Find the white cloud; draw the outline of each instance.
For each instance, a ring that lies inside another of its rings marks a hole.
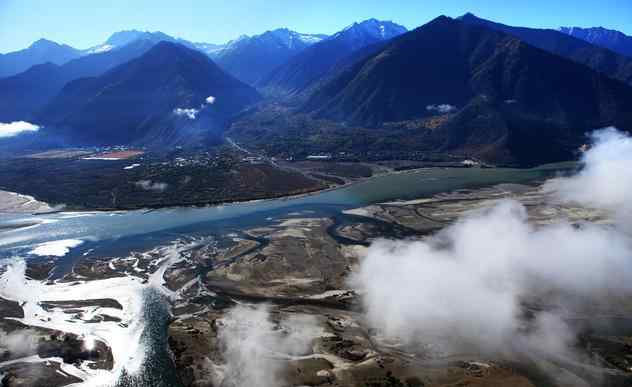
[[[438,105],[432,104],[434,105],[430,105],[426,106],[426,110],[429,111],[434,111],[443,114],[449,113],[457,110],[456,106],[448,104],[436,104]]]
[[[321,333],[313,316],[305,315],[295,315],[277,323],[271,322],[269,309],[265,305],[254,308],[240,305],[231,309],[224,319],[218,322],[219,330],[218,334],[224,359],[226,363],[224,378],[218,385],[230,387],[252,386],[265,387],[277,387],[283,385],[282,374],[284,364],[282,359],[306,354],[310,349],[310,345],[313,338]]]
[[[632,238],[623,228],[632,218],[624,218],[614,227],[587,223],[577,226],[564,222],[535,228],[527,222],[526,208],[517,201],[503,200],[492,208],[468,215],[452,226],[425,241],[377,241],[371,246],[351,282],[361,292],[369,323],[381,329],[387,336],[400,338],[409,344],[415,344],[422,338],[435,343],[445,343],[447,339],[452,345],[472,345],[483,351],[498,352],[511,348],[548,354],[569,355],[574,333],[555,310],[537,312],[535,320],[528,321],[522,317],[524,302],[535,301],[555,295],[557,304],[562,310],[574,306],[569,297],[594,297],[606,300],[613,296],[627,296],[632,294]],[[619,132],[611,129],[594,134],[595,146],[584,155],[585,168],[574,177],[550,181],[546,186],[555,195],[604,209],[628,208],[624,193],[632,191],[632,140]],[[446,343],[448,350],[459,350]]]
[[[177,116],[185,117],[191,120],[196,119],[199,112],[207,106],[215,103],[216,99],[214,96],[208,96],[198,109],[194,108],[178,108],[174,109],[173,113]]]
[[[167,183],[158,182],[154,182],[150,180],[141,180],[137,182],[136,181],[136,185],[141,188],[145,190],[152,191],[161,192],[165,191],[168,187]]]
[[[174,108],[174,113],[176,116],[180,116],[185,117],[191,120],[194,120],[199,112],[199,109],[189,108],[176,108],[175,110]]]
[[[12,137],[20,134],[24,132],[31,132],[38,131],[40,127],[31,123],[24,121],[17,121],[9,123],[0,123],[0,138],[8,137]]]
[[[583,169],[577,174],[571,177],[554,179],[545,184],[545,189],[554,193],[559,200],[567,202],[576,202],[589,207],[606,209],[617,213],[628,220],[632,220],[632,202],[629,195],[632,191],[632,137],[614,128],[607,128],[595,132],[591,135],[592,145],[582,156]]]

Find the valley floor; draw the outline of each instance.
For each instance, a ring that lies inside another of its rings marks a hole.
[[[0,190],[8,191],[0,199],[0,212],[40,212],[62,208],[66,210],[126,210],[183,206],[200,206],[302,195],[353,184],[379,175],[430,167],[463,168],[473,165],[459,161],[444,162],[393,160],[378,162],[365,162],[326,160],[304,160],[298,161],[272,158],[250,152],[229,139],[229,145],[205,152],[189,153],[184,152],[165,155],[132,150],[99,151],[82,149],[55,150],[19,157],[0,159]]]
[[[251,332],[253,325],[239,321],[235,311],[242,308],[263,312],[269,319],[262,322],[268,348],[259,353],[259,366],[266,367],[286,386],[523,386],[559,386],[628,385],[632,380],[632,351],[628,345],[632,306],[624,300],[582,299],[567,314],[576,324],[590,326],[577,344],[577,350],[587,355],[585,363],[533,353],[525,353],[510,347],[501,353],[484,353],[464,345],[446,346],[446,338],[426,336],[424,346],[410,346],[388,337],[368,323],[363,313],[359,295],[349,281],[366,253],[368,244],[379,238],[404,238],[421,240],[453,223],[460,215],[491,206],[500,199],[512,198],[526,205],[530,224],[537,227],[561,221],[609,224],[612,214],[568,205],[551,205],[539,186],[503,184],[488,188],[450,192],[423,199],[378,204],[352,210],[335,217],[314,217],[302,212],[290,213],[261,226],[207,240],[184,241],[143,253],[134,253],[127,257],[94,259],[81,262],[60,282],[51,285],[44,282],[48,268],[29,264],[22,274],[32,278],[26,283],[43,290],[27,300],[0,285],[2,328],[14,332],[61,328],[55,324],[64,313],[72,317],[75,328],[68,341],[85,339],[81,332],[96,332],[110,324],[118,324],[121,337],[136,332],[133,303],[114,304],[114,299],[102,305],[73,298],[84,288],[127,281],[137,291],[144,288],[158,289],[169,303],[173,317],[168,324],[168,346],[171,351],[179,384],[183,386],[232,386],[231,381],[250,377],[248,367],[236,368],[232,362],[247,361],[242,352],[230,355],[231,344],[223,333],[228,331],[236,337]],[[0,375],[5,374],[9,384],[21,380],[36,386],[39,375],[45,375],[66,364],[66,359],[52,358],[45,363],[29,360],[41,351],[41,342],[18,356],[0,357]],[[66,366],[66,377],[50,380],[48,386],[61,386],[100,372],[85,368],[92,361],[100,361],[104,368],[117,370],[122,353],[113,337],[103,336],[100,350],[86,353],[70,349],[66,351],[83,373],[70,374]],[[309,321],[311,329],[298,332],[304,346],[281,346],[296,328],[295,321]],[[554,307],[555,297],[525,301],[525,313]],[[71,283],[77,284],[77,290],[62,297],[61,289]],[[35,309],[41,314],[38,320],[21,318]],[[0,279],[6,284],[10,277],[6,270]],[[101,361],[114,355],[114,364]],[[610,326],[609,330],[598,330],[597,325]],[[619,320],[619,329],[609,322]]]

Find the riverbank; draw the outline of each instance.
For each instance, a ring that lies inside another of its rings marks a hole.
[[[61,211],[68,212],[85,212],[89,211],[100,212],[131,211],[140,211],[145,210],[150,211],[164,209],[194,207],[201,208],[219,206],[228,206],[279,200],[294,200],[346,189],[390,176],[402,176],[416,174],[424,171],[433,170],[443,170],[450,169],[474,171],[478,170],[483,171],[503,170],[514,171],[571,171],[578,167],[576,162],[569,161],[560,163],[542,165],[534,168],[525,169],[505,168],[486,168],[482,169],[476,168],[432,167],[428,167],[400,170],[391,170],[379,172],[367,177],[348,179],[343,183],[323,188],[316,188],[298,193],[288,193],[265,195],[264,197],[252,198],[247,198],[236,200],[226,200],[191,202],[184,202],[162,203],[159,205],[143,205],[128,207],[93,207],[87,206],[65,205],[62,207],[51,207],[51,205],[44,203],[47,207],[49,211],[40,211],[52,213]],[[8,194],[30,198],[31,197],[15,193]],[[7,211],[2,211],[0,207],[0,214]]]

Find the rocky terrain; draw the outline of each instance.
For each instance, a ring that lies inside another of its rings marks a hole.
[[[455,338],[425,336],[423,345],[411,345],[385,334],[367,320],[360,297],[351,280],[372,242],[384,238],[425,240],[466,214],[492,206],[500,199],[513,198],[526,206],[530,223],[537,228],[565,220],[577,225],[588,222],[609,226],[613,214],[567,204],[556,204],[540,186],[505,184],[487,188],[456,191],[418,200],[389,202],[351,210],[333,217],[314,216],[307,212],[291,213],[280,219],[270,219],[268,224],[228,234],[186,241],[127,256],[83,260],[61,280],[49,281],[51,262],[29,263],[22,274],[26,289],[41,289],[35,295],[18,300],[9,300],[7,290],[16,268],[4,269],[0,281],[4,285],[0,301],[0,327],[7,335],[28,334],[31,345],[17,353],[9,341],[0,342],[0,372],[5,386],[28,385],[62,386],[106,374],[119,376],[123,366],[129,369],[136,362],[121,340],[138,340],[141,331],[137,301],[116,296],[121,292],[137,294],[149,288],[157,289],[172,308],[166,339],[178,382],[184,386],[240,386],[262,377],[279,386],[549,386],[629,385],[632,380],[632,305],[623,298],[587,299],[578,296],[574,309],[565,311],[565,317],[579,332],[572,349],[584,355],[578,359],[557,358],[510,347],[500,353],[444,345]],[[535,295],[523,305],[525,315],[555,307],[556,297]],[[91,340],[87,332],[93,332],[104,339]],[[113,330],[109,337],[103,329]]]
[[[323,386],[459,386],[466,385],[489,386],[595,385],[597,380],[606,380],[605,385],[626,385],[631,381],[630,364],[629,330],[587,331],[576,344],[578,349],[588,354],[592,360],[585,364],[577,364],[511,350],[502,355],[481,353],[477,351],[446,353],[439,350],[441,343],[429,343],[422,352],[389,339],[365,322],[356,292],[351,289],[347,280],[363,256],[366,242],[385,236],[383,223],[392,224],[409,231],[409,238],[421,238],[443,228],[465,213],[488,206],[498,199],[512,197],[527,205],[530,221],[535,225],[545,225],[565,218],[572,222],[609,223],[609,216],[603,212],[565,205],[544,205],[544,194],[539,187],[500,185],[491,188],[469,191],[460,191],[415,201],[386,203],[349,211],[350,218],[339,224],[328,218],[297,218],[283,220],[273,226],[246,231],[246,238],[256,238],[257,242],[238,241],[225,253],[204,257],[198,255],[188,267],[200,267],[200,262],[212,269],[201,274],[173,310],[175,318],[169,329],[169,343],[178,372],[185,386],[228,386],[233,384],[223,378],[232,371],[226,365],[226,344],[221,334],[231,323],[231,314],[236,305],[247,305],[256,309],[265,303],[273,329],[270,334],[292,336],[291,318],[310,318],[315,329],[300,332],[307,344],[297,352],[276,353],[274,348],[262,354],[271,358],[279,379],[284,386],[318,385]],[[588,321],[607,321],[615,316],[623,321],[629,317],[629,305],[622,301],[617,310],[583,305],[569,312],[576,324],[589,326]],[[551,307],[544,300],[535,301],[524,310]],[[234,255],[234,249],[247,252]]]

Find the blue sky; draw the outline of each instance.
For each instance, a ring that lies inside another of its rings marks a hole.
[[[562,25],[583,26],[601,26],[618,29],[632,36],[632,0],[442,0],[175,0],[0,0],[0,53],[24,48],[41,37],[69,44],[79,48],[86,48],[102,42],[113,32],[125,29],[159,30],[172,35],[195,41],[222,43],[243,34],[251,35],[279,27],[287,27],[301,32],[318,33],[333,33],[351,23],[372,17],[394,21],[411,28],[421,25],[441,14],[455,17],[470,11],[480,16],[508,24],[555,28]]]

